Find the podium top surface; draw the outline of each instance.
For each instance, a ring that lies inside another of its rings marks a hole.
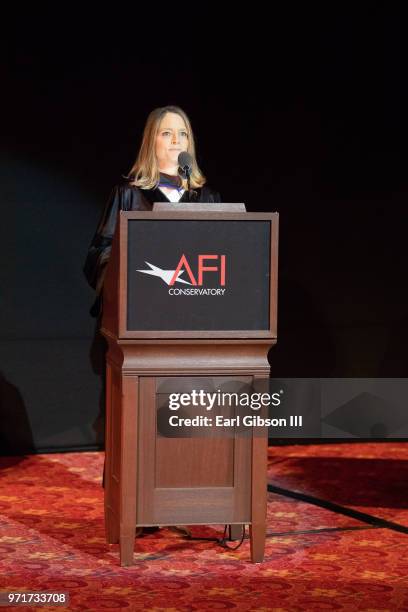
[[[171,202],[155,202],[153,205],[153,212],[167,211],[171,212],[175,211],[190,212],[240,212],[246,212],[246,208],[244,203],[201,203],[185,202],[181,203]]]

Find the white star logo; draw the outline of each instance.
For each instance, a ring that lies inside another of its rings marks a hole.
[[[158,267],[146,261],[145,263],[152,269],[148,270],[136,270],[139,272],[158,277],[162,279],[167,285],[170,285],[170,282],[174,275],[175,270],[165,270]],[[191,285],[192,283],[180,278],[181,274],[183,274],[185,270],[180,270],[175,281],[176,282],[187,284]]]

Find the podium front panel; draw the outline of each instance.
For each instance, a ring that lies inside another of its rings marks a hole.
[[[125,228],[127,251],[123,257],[126,282],[125,309],[123,320],[124,337],[260,337],[274,336],[274,325],[276,270],[272,263],[273,243],[271,216],[241,214],[229,215],[234,218],[193,218],[179,218],[166,214],[133,213],[139,217],[133,218],[129,214]]]
[[[206,437],[167,437],[160,434],[158,423],[158,412],[162,399],[174,388],[188,388],[197,383],[204,388],[218,383],[225,385],[225,377],[200,378],[181,377],[142,377],[140,381],[138,459],[137,523],[147,525],[224,523],[245,523],[251,520],[251,457],[252,437],[236,434],[223,437],[215,435],[214,427]],[[250,384],[251,377],[229,377],[238,384]]]

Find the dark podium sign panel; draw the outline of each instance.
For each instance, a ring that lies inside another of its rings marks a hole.
[[[194,330],[206,331],[217,330],[270,330],[271,256],[271,219],[250,219],[245,214],[246,220],[207,219],[129,218],[127,230],[128,249],[127,272],[127,331]]]

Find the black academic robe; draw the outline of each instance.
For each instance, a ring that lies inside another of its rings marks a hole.
[[[104,210],[89,249],[84,268],[84,272],[88,282],[98,293],[97,299],[90,311],[93,316],[99,316],[101,309],[101,302],[100,298],[103,275],[110,253],[119,211],[151,211],[154,202],[170,202],[159,188],[147,190],[133,186],[126,182],[115,187],[112,191]],[[195,189],[195,202],[212,203],[221,202],[220,195],[206,185]],[[186,190],[179,202],[189,202],[189,195]]]

